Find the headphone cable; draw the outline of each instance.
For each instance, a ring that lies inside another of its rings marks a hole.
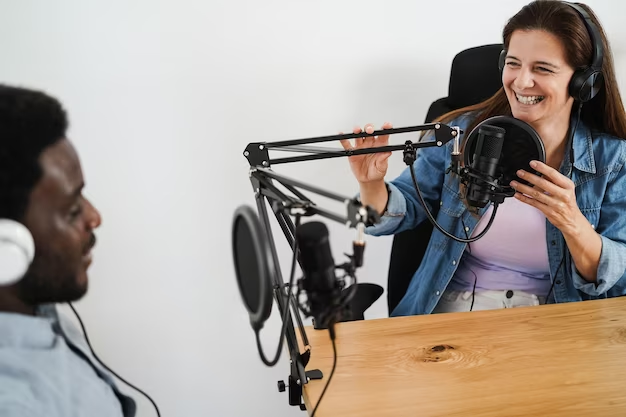
[[[161,415],[159,409],[155,401],[145,392],[129,382],[120,376],[105,364],[98,356],[95,352],[91,344],[87,334],[86,329],[80,316],[72,304],[73,303],[68,302],[68,304],[78,320],[84,336],[91,353],[98,363],[103,367],[109,372],[120,380],[124,383],[140,393],[148,399],[152,404],[156,412],[158,417],[162,416]]]

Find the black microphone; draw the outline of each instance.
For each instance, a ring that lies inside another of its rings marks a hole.
[[[326,327],[332,316],[332,312],[341,301],[341,285],[335,274],[335,266],[330,247],[328,230],[324,223],[318,222],[308,222],[299,226],[296,230],[296,238],[300,253],[300,262],[304,277],[299,282],[299,286],[307,293],[307,302],[310,314],[313,318],[316,327]]]
[[[479,128],[477,142],[471,165],[469,172],[468,187],[466,197],[468,202],[471,206],[483,208],[488,202],[492,200],[492,193],[499,188],[499,184],[495,181],[498,177],[497,171],[506,131],[504,128],[491,125],[484,125]]]

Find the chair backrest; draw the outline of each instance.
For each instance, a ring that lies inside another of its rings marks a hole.
[[[496,93],[502,85],[500,71],[498,67],[498,60],[503,44],[490,44],[467,49],[459,53],[454,57],[451,68],[448,95],[433,102],[429,108],[425,121],[427,123],[450,111],[481,102]],[[404,296],[412,278],[421,263],[433,230],[433,225],[426,219],[414,229],[408,230],[395,235],[393,241],[388,275],[387,298],[389,314],[393,311]]]

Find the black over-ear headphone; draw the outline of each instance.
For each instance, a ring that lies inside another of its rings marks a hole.
[[[580,69],[576,69],[569,84],[569,94],[576,100],[582,103],[593,99],[601,89],[604,79],[602,68],[604,53],[603,45],[599,30],[592,20],[587,12],[578,4],[563,2],[573,8],[581,17],[586,27],[590,37],[593,49],[591,65]],[[501,51],[499,58],[499,67],[502,72],[504,67],[507,51],[505,49]]]

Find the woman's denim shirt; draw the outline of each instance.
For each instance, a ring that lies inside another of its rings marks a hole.
[[[590,131],[581,120],[574,135],[574,161],[572,174],[578,207],[602,239],[602,248],[597,274],[597,283],[589,283],[578,274],[572,259],[566,252],[565,241],[560,231],[546,219],[546,236],[551,278],[554,284],[549,302],[569,302],[626,295],[626,173],[624,166],[626,155],[626,141],[606,134]],[[479,210],[478,215],[467,208],[461,199],[458,176],[445,172],[451,163],[452,141],[441,147],[425,148],[418,150],[414,168],[420,190],[430,210],[444,230],[458,237],[470,236],[487,207]],[[399,316],[431,313],[451,280],[466,247],[465,243],[456,242],[434,229],[422,262],[413,277],[405,295],[391,315]],[[379,223],[366,228],[366,233],[377,236],[394,234],[416,227],[421,221],[429,221],[416,193],[408,167],[399,177],[387,183],[390,191],[387,209]],[[465,130],[470,121],[468,117],[461,117],[447,124]],[[560,171],[565,174],[571,167],[567,155]]]

